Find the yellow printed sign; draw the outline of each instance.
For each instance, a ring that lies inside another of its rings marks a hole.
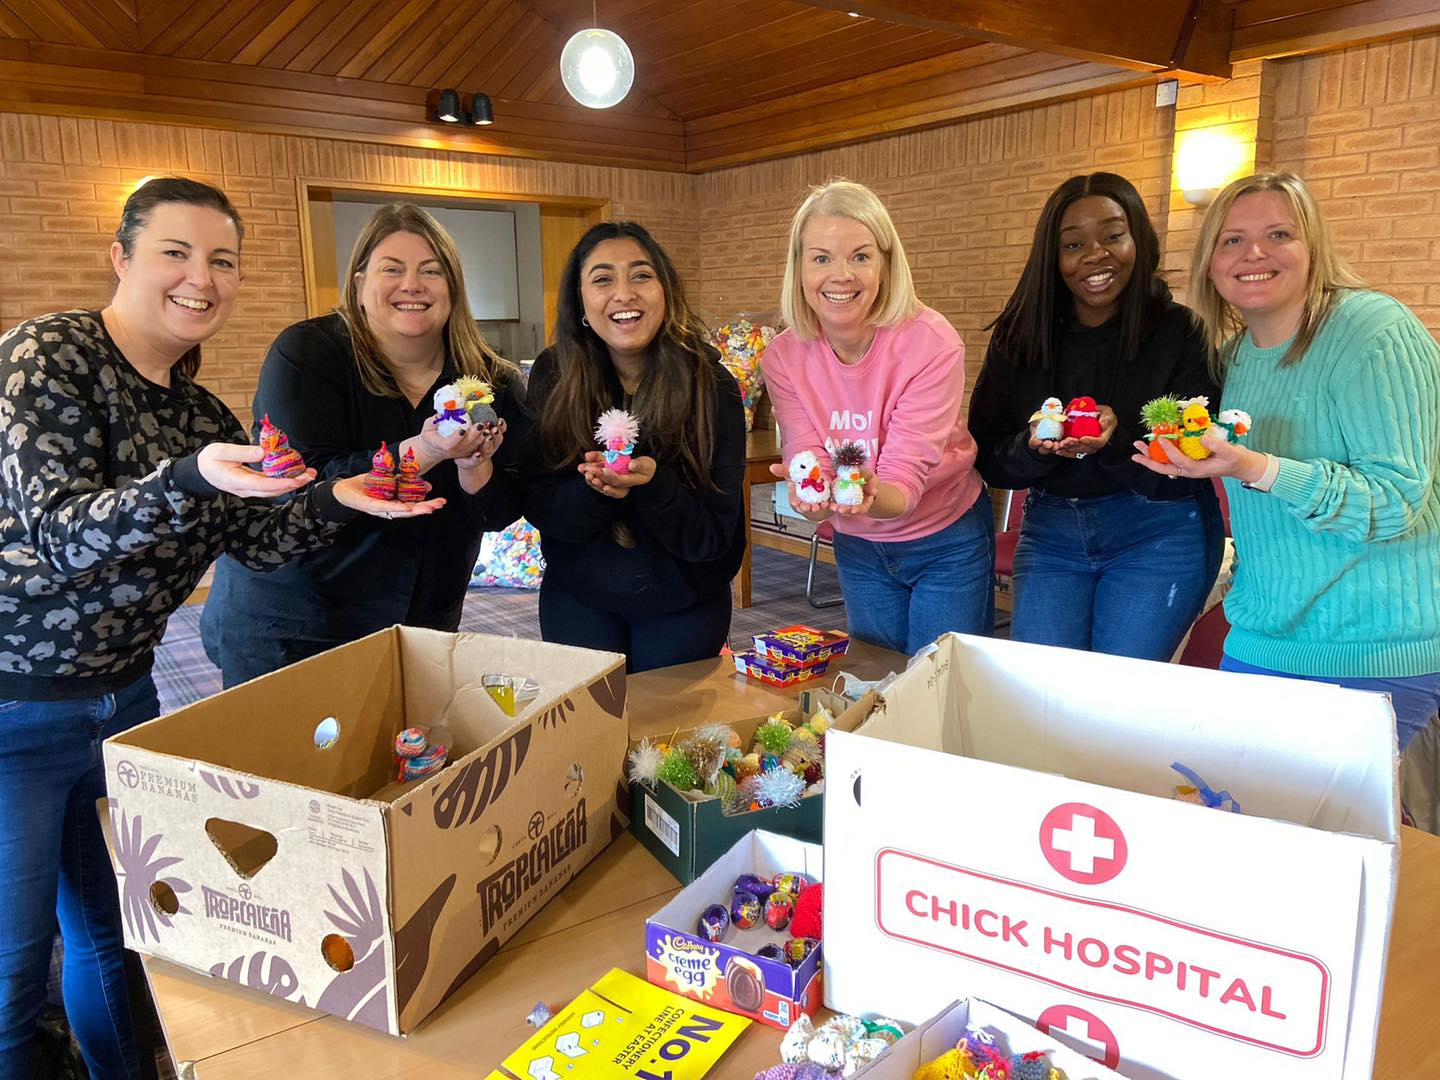
[[[619,969],[613,969],[559,1012],[536,1034],[502,1063],[504,1069],[522,1080],[564,1080],[571,1077],[604,1080],[697,1080],[704,1075],[749,1024],[750,1020],[682,998]]]

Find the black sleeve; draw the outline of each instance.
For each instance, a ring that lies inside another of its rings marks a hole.
[[[347,340],[323,331],[324,320],[310,320],[293,325],[282,331],[268,351],[261,369],[252,408],[256,425],[267,413],[274,425],[285,431],[293,448],[301,454],[307,466],[315,468],[321,481],[368,473],[375,448],[356,448],[361,439],[353,426],[347,390],[353,379],[354,357]]]
[[[567,542],[584,542],[608,536],[613,522],[620,516],[624,500],[614,499],[590,488],[573,463],[554,470],[550,468],[541,445],[538,418],[558,373],[553,355],[547,348],[536,360],[532,368],[522,424],[526,427],[518,441],[519,473],[523,489],[521,499],[524,515],[543,535]]]
[[[1141,396],[1144,400],[1168,394],[1181,399],[1206,396],[1213,414],[1220,406],[1220,389],[1209,372],[1207,341],[1198,320],[1179,304],[1170,304],[1166,310],[1164,327],[1147,338],[1131,368],[1139,379],[1154,380]],[[1137,408],[1116,411],[1117,428],[1109,442],[1096,456],[1098,464],[1118,484],[1142,496],[1173,498],[1177,485],[1170,479],[1133,462],[1134,442],[1145,434]],[[1186,486],[1208,486],[1211,482],[1207,480]]]
[[[629,498],[635,500],[634,521],[639,528],[656,540],[660,547],[682,562],[699,563],[720,558],[732,550],[737,532],[743,527],[744,474],[746,466],[746,438],[743,406],[737,383],[715,357],[714,361],[716,398],[713,410],[714,445],[710,462],[712,488],[699,489],[686,482],[674,465],[658,461],[652,481],[630,491]]]
[[[1017,401],[1020,367],[1012,359],[991,347],[970,398],[967,426],[977,444],[977,469],[989,485],[1010,490],[1026,489],[1048,476],[1062,459],[1052,455],[1042,455],[1029,448],[1029,418],[1044,400]]]
[[[466,513],[481,531],[497,531],[505,528],[522,515],[522,485],[519,473],[517,446],[528,430],[525,387],[519,375],[514,373],[504,384],[495,386],[497,413],[507,426],[505,436],[492,461],[494,470],[488,483],[473,495],[461,494]]]

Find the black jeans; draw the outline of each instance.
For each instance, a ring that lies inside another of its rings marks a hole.
[[[543,641],[626,654],[627,672],[633,673],[717,656],[728,639],[731,615],[731,597],[728,587],[715,596],[679,611],[661,614],[623,614],[596,609],[548,577],[542,581],[539,602],[539,616]]]

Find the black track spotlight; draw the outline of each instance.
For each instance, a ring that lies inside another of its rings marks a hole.
[[[477,92],[473,97],[473,101],[470,116],[471,122],[478,126],[487,126],[494,123],[494,115],[491,101],[487,94]]]
[[[458,93],[452,89],[444,89],[439,95],[434,114],[436,120],[449,123],[459,123],[465,117],[462,112]]]

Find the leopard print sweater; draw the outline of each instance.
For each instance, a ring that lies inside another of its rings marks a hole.
[[[329,484],[318,484],[285,503],[241,499],[215,490],[199,473],[197,454],[209,442],[248,443],[241,424],[217,397],[176,372],[169,388],[150,383],[127,362],[96,311],[68,311],[28,320],[0,336],[0,655],[0,699],[41,700],[98,696],[122,688],[148,671],[170,614],[187,598],[215,558],[225,552],[254,569],[269,569],[328,542],[355,513],[338,504]]]

